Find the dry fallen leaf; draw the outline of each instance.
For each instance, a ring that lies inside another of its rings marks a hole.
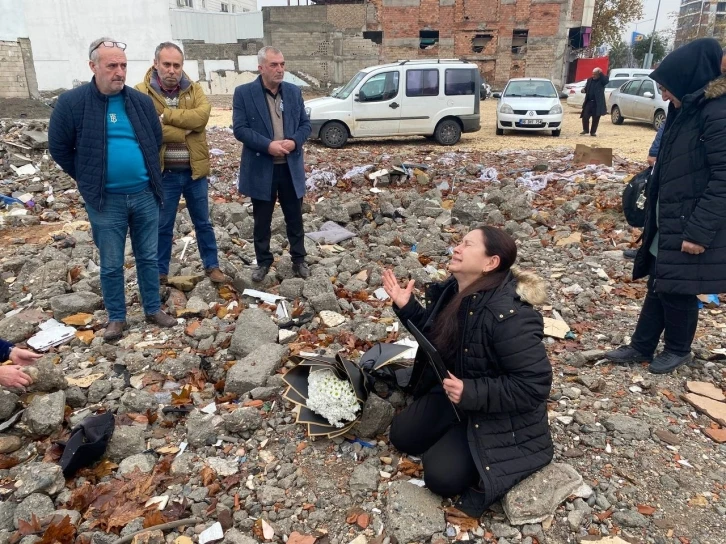
[[[66,515],[59,521],[55,523],[51,523],[44,532],[40,540],[35,544],[72,544],[75,542],[76,528],[71,522],[70,517]]]
[[[448,523],[458,526],[461,531],[471,531],[479,527],[479,523],[478,519],[467,516],[466,514],[454,507],[447,507],[445,510],[445,518]]]
[[[39,533],[42,531],[39,520],[34,513],[33,513],[29,522],[25,520],[21,519],[18,520],[18,531],[22,536],[26,536]]]
[[[210,467],[206,466],[200,471],[200,475],[202,480],[202,485],[206,487],[212,483],[216,479],[217,475],[215,471]]]
[[[404,457],[399,463],[397,468],[399,472],[412,477],[420,477],[422,473],[423,469],[422,465],[414,462]]]
[[[150,513],[144,518],[143,528],[148,528],[163,524],[167,522],[162,513],[158,510],[155,510]]]
[[[189,385],[183,387],[180,393],[178,394],[174,392],[171,393],[173,405],[183,405],[192,403],[191,396],[192,387]]]

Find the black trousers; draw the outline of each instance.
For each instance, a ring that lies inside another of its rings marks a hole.
[[[683,356],[690,353],[698,322],[699,313],[698,300],[695,295],[687,295],[655,293],[653,289],[655,278],[655,258],[653,258],[647,285],[648,289],[632,340],[630,345],[645,355],[652,355],[656,350],[661,334],[664,333],[664,340],[665,350]]]
[[[394,417],[389,436],[391,444],[401,452],[422,457],[425,483],[432,492],[444,497],[452,497],[460,494],[470,487],[478,484],[480,477],[472,457],[467,436],[467,420],[459,422],[442,388],[438,387],[414,402]]]
[[[274,164],[272,186],[270,200],[252,199],[254,226],[254,247],[258,266],[271,266],[274,259],[270,249],[271,223],[276,200],[279,200],[284,215],[292,262],[297,264],[304,262],[306,254],[304,243],[304,233],[302,213],[302,199],[297,197],[288,164]]]
[[[583,131],[592,134],[596,134],[600,119],[601,116],[596,114],[596,103],[593,101],[589,101],[584,104],[582,115],[582,121]],[[590,118],[592,118],[592,127],[590,130]]]

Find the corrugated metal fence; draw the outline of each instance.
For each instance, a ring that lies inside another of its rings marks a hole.
[[[263,21],[262,12],[238,13],[210,13],[171,9],[170,13],[172,36],[173,40],[202,40],[207,43],[215,43],[219,44],[234,43],[241,39],[263,39]]]

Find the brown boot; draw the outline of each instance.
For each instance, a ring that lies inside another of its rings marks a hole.
[[[228,281],[227,276],[218,268],[210,268],[205,271],[210,280],[214,283],[224,283]]]
[[[109,342],[117,340],[122,338],[123,330],[126,324],[126,321],[113,321],[108,323],[106,329],[103,336],[105,342]]]
[[[154,314],[146,315],[146,321],[157,325],[161,327],[168,328],[176,326],[178,324],[176,319],[160,310]]]

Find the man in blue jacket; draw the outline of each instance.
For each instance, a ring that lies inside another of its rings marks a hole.
[[[283,81],[285,69],[284,57],[278,49],[268,46],[258,51],[259,76],[255,81],[237,87],[233,99],[233,128],[235,137],[244,144],[239,177],[239,192],[250,197],[253,205],[254,239],[257,267],[252,276],[252,281],[259,282],[265,278],[274,260],[270,248],[271,224],[275,203],[278,198],[285,218],[294,275],[305,279],[310,275],[305,256],[302,204],[306,180],[304,166],[303,145],[311,132],[311,126],[300,90],[294,85]]]
[[[171,327],[177,324],[175,319],[161,311],[157,257],[159,210],[162,198],[159,152],[162,142],[162,130],[154,105],[149,97],[125,85],[127,66],[124,43],[108,38],[100,38],[89,46],[89,65],[94,75],[91,82],[61,95],[51,117],[49,128],[49,149],[53,158],[76,182],[83,198],[100,258],[102,293],[109,320],[103,337],[107,341],[120,339],[126,320],[124,269],[124,253],[127,231],[130,235],[137,270],[137,278],[143,306],[148,321],[163,327]]]

